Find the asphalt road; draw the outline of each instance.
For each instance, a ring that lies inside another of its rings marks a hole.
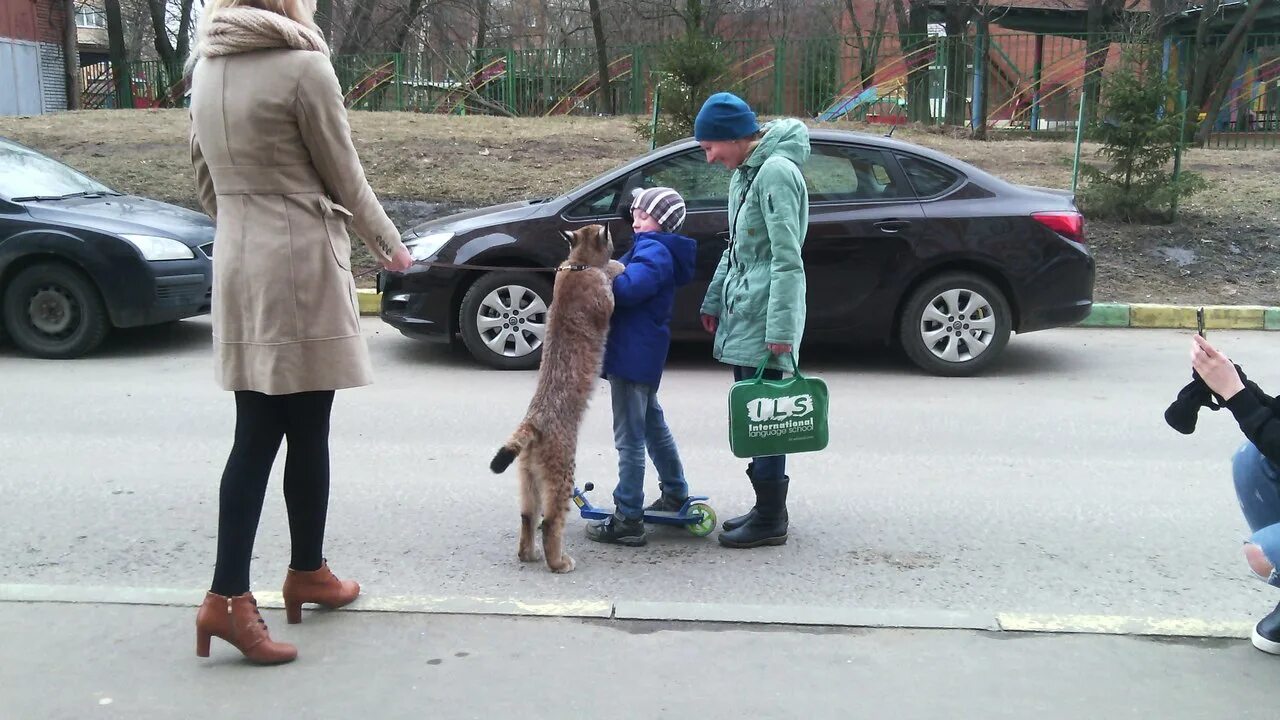
[[[515,559],[518,518],[515,472],[492,476],[487,462],[524,412],[535,374],[481,370],[459,350],[411,342],[370,317],[364,319],[379,382],[372,387],[339,393],[333,427],[333,489],[326,554],[337,573],[361,580],[368,594],[566,600],[638,601],[1178,618],[1244,622],[1266,613],[1280,596],[1249,576],[1238,547],[1245,530],[1233,493],[1229,459],[1242,437],[1226,412],[1203,417],[1197,434],[1183,438],[1164,425],[1162,411],[1188,377],[1187,332],[1071,329],[1015,337],[996,371],[974,380],[922,376],[892,353],[830,348],[806,352],[806,370],[827,380],[832,395],[831,448],[819,454],[792,457],[791,542],[780,548],[735,552],[677,530],[654,529],[648,548],[598,546],[582,537],[583,519],[570,517],[569,552],[579,561],[576,573],[561,577]],[[0,348],[0,583],[203,590],[212,574],[218,479],[230,445],[234,404],[213,382],[207,318],[160,329],[120,334],[96,357],[70,362],[37,361]],[[676,348],[661,394],[695,492],[707,495],[723,519],[750,506],[750,488],[728,448],[724,405],[730,374],[698,346]],[[595,481],[596,501],[607,504],[616,473],[606,384],[601,384],[582,433],[578,482]],[[279,480],[280,461],[263,518],[253,575],[255,590],[279,590],[289,555]],[[1210,335],[1265,387],[1280,390],[1275,334],[1221,331]]]

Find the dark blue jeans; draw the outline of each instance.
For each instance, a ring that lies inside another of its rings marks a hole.
[[[688,486],[674,439],[668,427],[654,387],[610,376],[608,380],[611,388],[615,445],[619,455],[619,481],[613,495],[617,513],[629,519],[643,516],[645,463],[646,450],[658,472],[661,493],[677,498],[685,498],[688,494]]]
[[[758,457],[753,458],[752,479],[760,482],[780,481],[786,477],[786,456],[781,454],[776,456]],[[733,366],[734,380],[739,381],[755,377],[759,367]],[[765,369],[763,377],[768,380],[782,380],[783,374],[780,370],[772,369]]]

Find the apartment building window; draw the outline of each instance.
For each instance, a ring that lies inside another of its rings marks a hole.
[[[81,6],[76,8],[76,24],[78,28],[95,29],[105,29],[107,25],[105,13],[99,10],[85,6]]]

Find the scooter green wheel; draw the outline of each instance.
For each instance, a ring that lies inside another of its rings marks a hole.
[[[717,518],[714,510],[708,505],[704,503],[696,503],[690,506],[689,511],[689,515],[699,516],[698,522],[688,525],[687,528],[692,534],[698,537],[705,537],[711,534],[715,530]]]

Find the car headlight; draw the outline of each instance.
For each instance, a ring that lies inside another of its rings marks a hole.
[[[145,235],[123,234],[119,236],[131,244],[149,261],[182,260],[194,258],[194,254],[189,246],[172,238]]]
[[[451,232],[434,232],[418,237],[409,239],[404,242],[414,261],[426,261],[437,254],[442,247],[455,235]]]

